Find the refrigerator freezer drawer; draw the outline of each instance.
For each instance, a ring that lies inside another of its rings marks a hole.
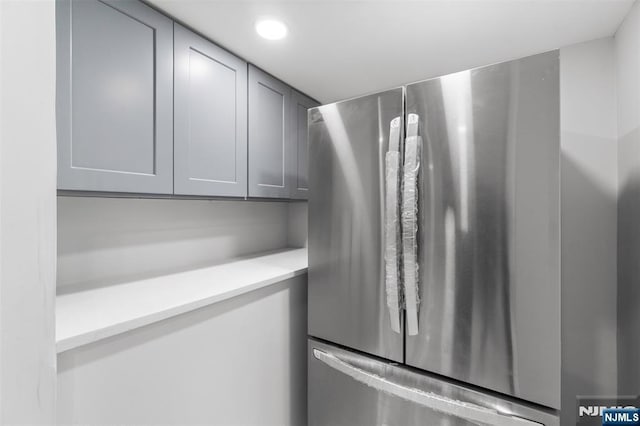
[[[402,426],[444,425],[451,426],[484,425],[509,426],[559,426],[558,416],[551,412],[542,410],[511,400],[483,393],[446,381],[439,377],[416,372],[401,366],[365,356],[310,339],[308,344],[309,376],[309,426],[355,426],[359,425]]]

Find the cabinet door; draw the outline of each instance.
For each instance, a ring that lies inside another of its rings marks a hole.
[[[246,172],[247,166],[247,63],[181,26],[175,23],[174,34],[175,86],[174,133],[174,193],[186,195],[232,196],[246,196],[247,188]]]
[[[287,85],[250,65],[249,71],[249,178],[248,195],[252,197],[289,198],[292,177],[290,157],[293,153],[291,131],[289,123],[291,90]]]
[[[292,170],[291,198],[296,199],[307,199],[308,187],[308,136],[307,113],[308,109],[320,105],[316,101],[292,89],[292,101],[291,116],[293,147],[294,150],[291,156],[292,166]]]
[[[138,1],[61,0],[57,2],[58,90],[58,189],[147,193],[173,193],[173,119],[172,115],[173,93],[173,26],[171,20]]]

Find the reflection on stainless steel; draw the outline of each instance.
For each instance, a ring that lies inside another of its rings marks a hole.
[[[424,141],[421,163],[430,165],[420,173],[420,223],[419,232],[421,304],[418,336],[407,336],[406,362],[410,365],[559,409],[560,394],[559,169],[559,113],[558,52],[552,52],[519,60],[464,72],[407,86],[407,113],[421,116],[420,131]]]
[[[392,332],[386,301],[384,274],[384,253],[382,241],[384,220],[384,159],[389,143],[389,124],[394,117],[403,116],[403,88],[309,110],[309,183],[309,334],[390,359],[402,361],[402,335]]]
[[[444,253],[444,278],[443,283],[444,287],[442,308],[443,318],[452,318],[455,314],[455,298],[454,285],[456,266],[456,245],[455,230],[456,228],[454,211],[449,207],[446,209],[444,217],[444,242],[445,246]],[[455,324],[452,320],[442,324],[441,330],[442,336],[442,357],[443,369],[450,371],[454,368],[453,358],[455,329]]]
[[[458,173],[459,191],[458,195],[460,228],[461,232],[466,233],[469,227],[469,173],[473,168],[473,154],[469,155],[469,151],[473,151],[473,129],[472,110],[473,100],[471,94],[471,70],[461,72],[441,77],[444,108],[447,113],[445,118],[446,122],[447,134],[450,139],[450,161],[457,166]]]
[[[392,425],[402,426],[445,425],[458,426],[481,425],[535,425],[556,426],[560,423],[555,415],[506,399],[475,391],[426,374],[417,373],[402,367],[352,353],[311,339],[308,346],[309,378],[313,385],[309,389],[309,425],[357,426]]]

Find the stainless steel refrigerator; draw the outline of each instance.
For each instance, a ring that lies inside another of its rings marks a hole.
[[[461,72],[358,98],[309,109],[309,312],[308,369],[309,425],[557,425],[560,405],[560,316],[559,53],[555,51],[517,60]]]

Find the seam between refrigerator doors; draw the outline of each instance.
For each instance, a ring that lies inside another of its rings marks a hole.
[[[400,151],[401,155],[400,162],[402,166],[400,173],[402,176],[404,172],[404,144],[406,137],[407,95],[406,86],[402,86],[402,103],[401,110],[403,119],[401,132]],[[407,330],[406,311],[404,308],[402,311],[403,330],[402,337],[402,363],[406,365],[407,363]],[[404,288],[404,279],[403,268],[400,268],[400,276],[403,290]],[[400,256],[403,256],[403,244],[399,245]],[[403,193],[403,189],[401,186],[399,193],[401,198]],[[402,221],[400,221],[400,235],[402,235]]]

